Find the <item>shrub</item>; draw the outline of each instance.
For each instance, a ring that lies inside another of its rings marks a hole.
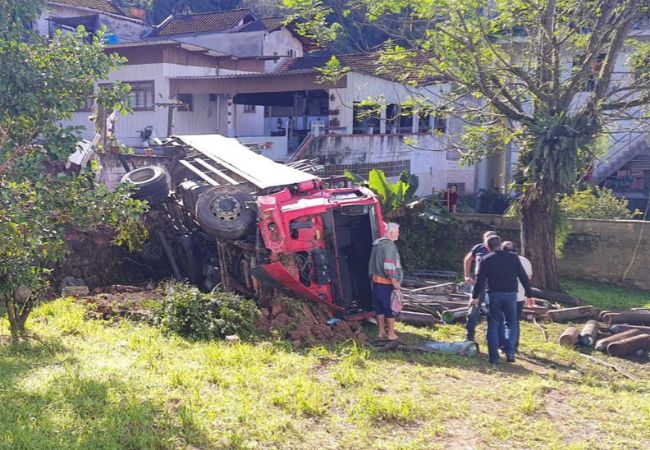
[[[254,333],[256,323],[260,315],[255,302],[232,293],[217,291],[209,293],[201,293],[197,288],[184,284],[170,284],[166,294],[155,314],[157,323],[165,329],[191,339],[200,340],[218,339],[230,335],[236,334],[242,337],[248,337]]]
[[[632,211],[628,208],[628,201],[614,196],[612,190],[605,188],[596,187],[588,189],[576,191],[570,195],[565,195],[560,198],[559,203],[561,211],[566,217],[573,218],[596,219],[631,219],[640,214],[638,210]]]

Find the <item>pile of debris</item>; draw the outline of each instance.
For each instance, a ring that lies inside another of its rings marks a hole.
[[[289,297],[275,296],[266,307],[259,308],[262,316],[258,324],[258,328],[272,334],[277,334],[281,337],[290,340],[294,347],[303,347],[325,342],[338,342],[353,339],[359,343],[363,343],[367,340],[359,321],[344,321],[332,318],[331,312],[325,305],[302,301]]]
[[[580,330],[574,326],[568,327],[560,337],[560,344],[572,347],[578,346],[591,347],[617,357],[633,355],[642,356],[650,350],[650,308],[635,308],[630,310],[602,311],[592,305],[583,305],[581,300],[566,294],[552,291],[544,291],[533,288],[535,306],[524,308],[523,317],[527,321],[564,323],[586,322]],[[406,278],[403,283],[404,307],[398,320],[415,326],[431,326],[436,324],[461,322],[465,321],[469,313],[469,286],[460,284],[415,278]]]

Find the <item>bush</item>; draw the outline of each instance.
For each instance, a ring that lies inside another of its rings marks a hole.
[[[632,219],[641,213],[638,210],[632,211],[628,208],[628,201],[614,196],[612,190],[605,188],[595,187],[589,189],[579,190],[570,195],[565,195],[560,198],[559,203],[561,211],[566,217],[573,218],[596,219]]]
[[[247,337],[253,334],[260,315],[255,302],[232,293],[217,291],[210,293],[201,293],[197,288],[184,284],[170,284],[167,292],[155,314],[157,323],[165,329],[191,339],[198,340],[204,340],[217,339],[236,334],[242,337]]]

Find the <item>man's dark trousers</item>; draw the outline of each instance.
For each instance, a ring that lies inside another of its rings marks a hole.
[[[485,301],[485,296],[486,294],[484,290],[479,296],[479,305],[470,307],[465,326],[467,332],[466,336],[466,340],[471,341],[475,341],[475,331],[480,319],[481,312],[481,308]]]
[[[505,342],[505,352],[507,356],[511,357],[515,355],[515,348],[519,333],[519,323],[517,319],[517,292],[487,292],[488,302],[488,315],[487,338],[489,358],[489,362],[493,364],[497,363],[499,359],[500,330],[503,330],[504,319],[506,325],[510,331],[508,338]]]

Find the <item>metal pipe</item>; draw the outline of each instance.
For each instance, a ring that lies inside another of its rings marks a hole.
[[[642,325],[650,325],[650,312],[644,311],[627,311],[629,312],[613,313],[608,313],[603,316],[603,322],[610,324],[619,324]]]
[[[577,345],[579,338],[579,333],[577,327],[568,327],[562,334],[559,339],[560,346],[561,345],[569,347],[573,347]]]
[[[596,341],[598,335],[599,327],[599,323],[595,320],[589,320],[584,326],[580,334],[579,340],[581,345],[588,346],[593,346]]]
[[[593,319],[597,317],[598,313],[598,309],[590,304],[586,306],[582,306],[571,308],[567,308],[556,310],[549,311],[547,315],[552,321],[557,322],[561,322],[570,321],[578,319]]]
[[[607,353],[611,356],[622,356],[629,355],[638,351],[645,351],[650,350],[650,335],[646,334],[641,334],[611,343],[607,347]]]
[[[453,323],[459,319],[462,319],[467,317],[469,313],[469,307],[462,307],[460,308],[450,309],[442,313],[442,318],[443,322],[449,324]]]
[[[631,337],[641,334],[643,333],[639,330],[631,329],[633,330],[627,330],[618,334],[614,334],[608,337],[601,339],[597,341],[595,346],[595,350],[604,352],[607,350],[607,346],[611,343]]]

